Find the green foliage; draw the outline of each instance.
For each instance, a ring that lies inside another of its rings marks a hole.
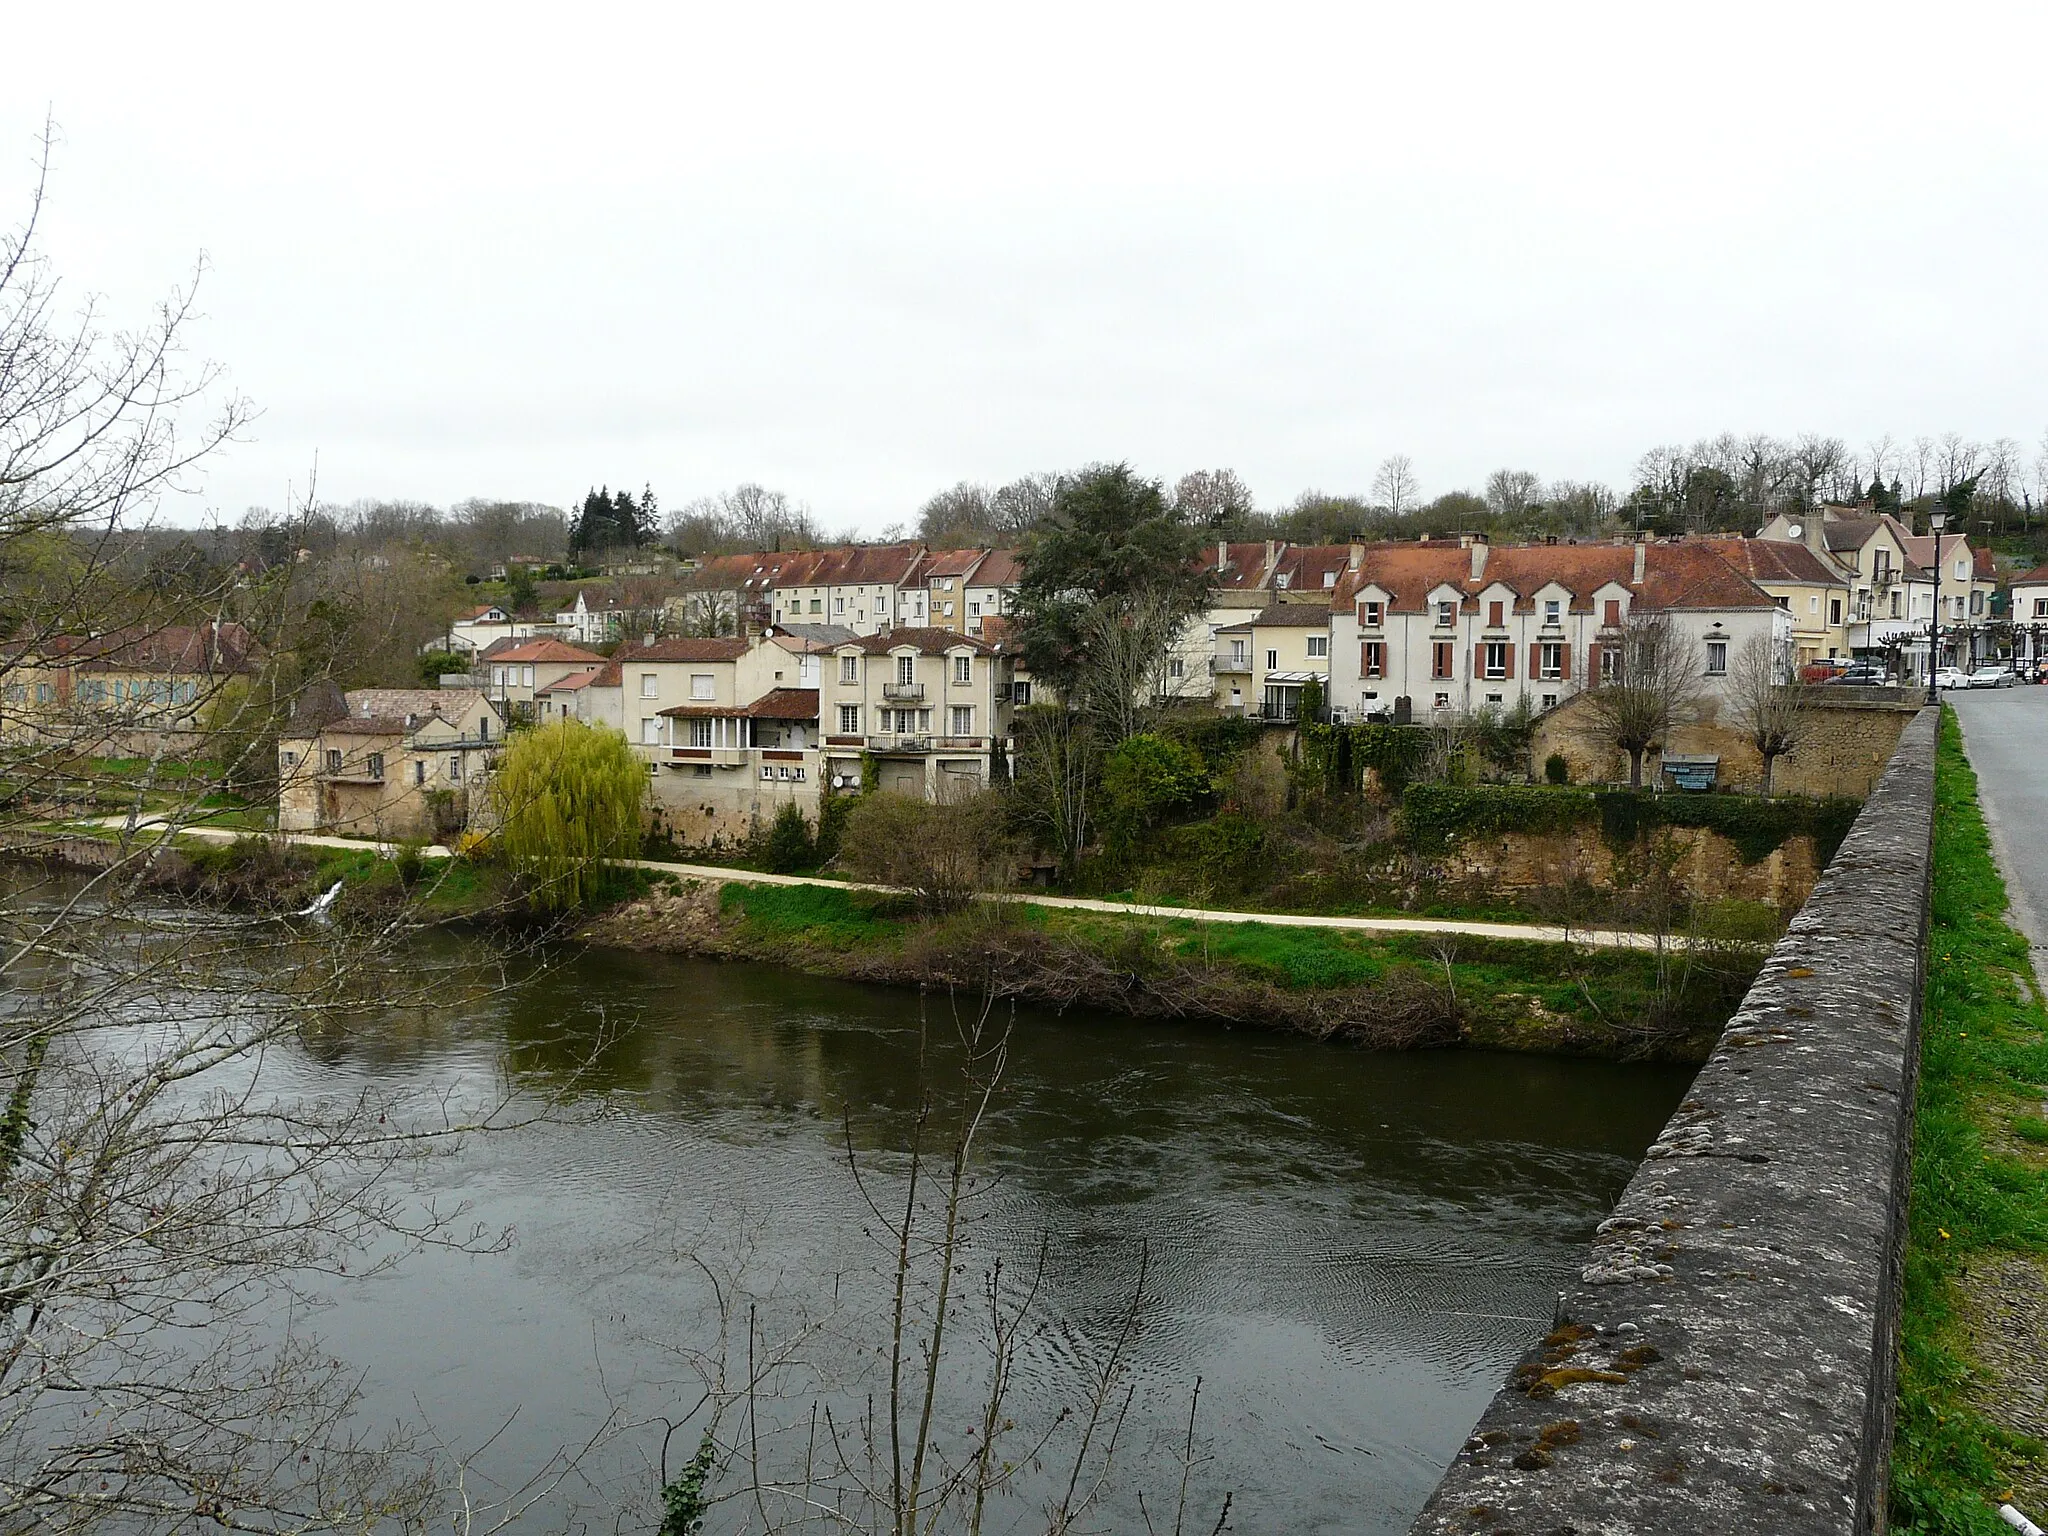
[[[882,916],[890,903],[870,893],[851,891],[828,885],[758,886],[734,882],[720,888],[720,914],[737,918],[757,937],[799,941],[827,949],[848,950],[892,942],[900,935],[901,925]]]
[[[443,651],[431,651],[420,655],[418,663],[418,676],[421,683],[428,687],[438,686],[439,678],[444,674],[466,673],[470,671],[471,663],[469,656],[463,652]]]
[[[899,887],[915,896],[925,910],[935,912],[959,908],[979,892],[1008,883],[1009,846],[1002,829],[1003,807],[999,797],[986,792],[963,799],[933,803],[917,797],[885,792],[862,796],[848,818],[840,845],[845,868],[858,879]]]
[[[1205,582],[1194,565],[1201,534],[1167,497],[1160,482],[1139,477],[1127,464],[1098,466],[1061,481],[1051,511],[1024,540],[1015,611],[1020,647],[1035,676],[1068,694],[1082,667],[1081,646],[1083,621],[1094,605],[1152,592],[1171,596],[1183,611],[1193,612],[1205,594]]]
[[[1195,750],[1213,767],[1219,769],[1232,759],[1258,744],[1263,730],[1257,722],[1238,716],[1225,715],[1204,707],[1200,712],[1190,711],[1168,715],[1154,727],[1155,731]]]
[[[819,866],[830,864],[840,856],[846,822],[858,800],[856,795],[834,792],[827,788],[821,798],[813,849],[814,858]]]
[[[1570,767],[1568,761],[1562,753],[1552,753],[1545,758],[1544,773],[1546,782],[1555,786],[1562,786],[1570,784]]]
[[[1317,774],[1323,788],[1336,794],[1358,791],[1367,768],[1373,770],[1383,791],[1398,796],[1422,770],[1430,751],[1430,733],[1426,727],[1370,722],[1349,725],[1303,724],[1300,729],[1303,772]]]
[[[508,570],[505,583],[507,594],[506,608],[515,614],[529,612],[535,608],[538,600],[538,590],[536,578],[531,568],[521,565],[513,565]]]
[[[502,825],[496,840],[509,865],[527,881],[538,905],[556,909],[582,905],[595,893],[598,880],[609,867],[638,853],[642,835],[642,806],[647,793],[647,772],[620,731],[560,720],[512,735],[491,788],[491,800]]]
[[[792,800],[780,807],[765,840],[764,857],[769,873],[787,874],[815,866],[817,851],[810,826],[802,811]]]
[[[2041,1477],[2043,1447],[1998,1425],[1981,1411],[1986,1389],[1968,1352],[1971,1333],[1962,1315],[1960,1285],[1969,1276],[1979,1285],[2005,1254],[2048,1255],[2048,1169],[1996,1147],[1986,1129],[2019,1118],[2040,1127],[2037,1108],[2048,1085],[2048,1013],[2028,993],[2029,960],[2025,940],[2004,922],[2006,901],[1954,717],[1945,709],[1937,765],[1937,809],[1925,1007],[1922,1019],[1892,1476],[1891,1530],[1918,1536],[2002,1531],[1991,1502],[2023,1471]]]
[[[696,1453],[678,1476],[662,1486],[662,1497],[664,1513],[658,1536],[699,1536],[703,1529],[709,1505],[707,1487],[715,1465],[716,1446],[712,1435],[707,1430]]]
[[[1853,799],[1700,794],[1539,786],[1412,784],[1402,793],[1401,820],[1413,848],[1425,854],[1441,853],[1463,837],[1512,834],[1555,834],[1596,822],[1609,845],[1626,847],[1659,826],[1704,828],[1730,839],[1744,863],[1757,863],[1798,835],[1812,836],[1819,861],[1831,859],[1861,808]]]
[[[1320,678],[1311,675],[1301,688],[1298,710],[1300,722],[1306,723],[1323,721],[1326,715],[1326,688]]]
[[[1167,842],[1167,851],[1192,869],[1204,888],[1213,891],[1242,891],[1258,878],[1266,867],[1268,839],[1265,825],[1239,811],[1226,809],[1213,817],[1175,829]]]
[[[1199,752],[1184,743],[1156,733],[1146,732],[1127,738],[1107,755],[1101,772],[1098,823],[1106,843],[1114,852],[1126,852],[1148,832],[1172,817],[1193,809],[1211,794],[1209,771]]]

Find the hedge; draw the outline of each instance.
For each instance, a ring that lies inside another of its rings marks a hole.
[[[1832,858],[1860,809],[1860,802],[1847,798],[1781,797],[1538,786],[1413,784],[1402,795],[1402,820],[1411,844],[1420,853],[1439,853],[1466,837],[1516,833],[1553,834],[1596,822],[1609,845],[1626,846],[1657,826],[1707,829],[1730,840],[1744,864],[1756,864],[1796,836],[1809,835],[1823,864]]]

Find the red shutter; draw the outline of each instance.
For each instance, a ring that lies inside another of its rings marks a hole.
[[[1471,677],[1477,678],[1483,674],[1482,648],[1480,644],[1474,643],[1472,651]]]
[[[1528,675],[1532,680],[1539,676],[1539,663],[1541,652],[1541,643],[1533,643],[1529,646],[1527,655]]]
[[[1569,681],[1571,677],[1571,669],[1570,660],[1571,654],[1569,644],[1565,643],[1560,647],[1561,655],[1561,666],[1562,680]]]
[[[1600,647],[1598,642],[1594,641],[1588,645],[1588,661],[1586,671],[1586,682],[1588,687],[1597,686],[1600,681],[1599,659]]]
[[[1505,662],[1503,676],[1511,679],[1514,675],[1515,653],[1515,645],[1511,642],[1506,644],[1505,653]]]

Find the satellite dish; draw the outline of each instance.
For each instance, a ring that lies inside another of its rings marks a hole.
[[[1803,537],[1803,528],[1801,524],[1793,523],[1788,526],[1788,533],[1791,538],[1796,539]]]

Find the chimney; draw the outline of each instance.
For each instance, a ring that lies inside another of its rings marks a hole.
[[[1349,545],[1347,564],[1347,570],[1356,571],[1361,568],[1364,549],[1364,545],[1359,542],[1354,542]]]
[[[1640,542],[1635,545],[1633,571],[1631,579],[1631,585],[1640,585],[1645,578],[1647,545]]]
[[[1224,539],[1219,538],[1217,545],[1217,570],[1219,575],[1227,568],[1229,561],[1228,542]]]
[[[1825,535],[1826,518],[1809,516],[1803,520],[1804,543],[1817,554],[1823,555],[1827,553]]]
[[[1269,574],[1277,562],[1278,546],[1277,542],[1269,539],[1264,544],[1265,573]]]
[[[1470,580],[1476,584],[1481,581],[1487,562],[1489,551],[1489,546],[1485,538],[1481,537],[1472,540],[1469,545],[1471,556]]]

